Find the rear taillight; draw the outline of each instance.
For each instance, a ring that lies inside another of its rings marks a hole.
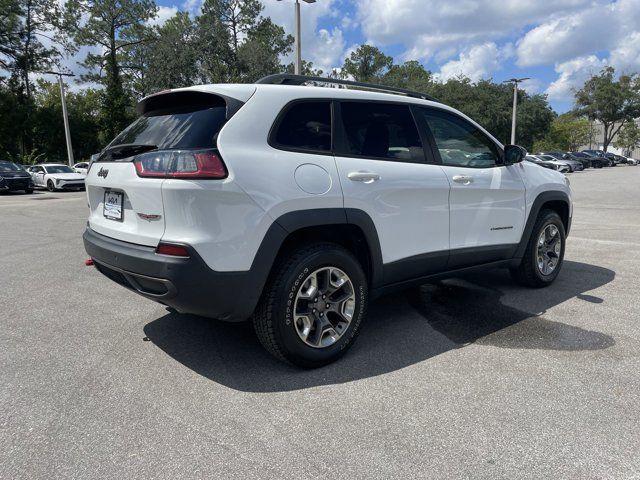
[[[139,177],[164,178],[205,179],[222,179],[227,177],[227,170],[222,160],[217,152],[213,150],[167,150],[148,152],[134,157],[134,164]]]
[[[160,243],[156,249],[156,253],[166,255],[182,257],[190,257],[189,252],[185,246],[179,245],[163,243]]]

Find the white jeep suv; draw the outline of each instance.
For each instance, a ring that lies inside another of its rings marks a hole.
[[[346,352],[355,339],[370,300],[382,294],[479,268],[508,267],[519,282],[536,288],[551,284],[559,273],[572,216],[571,191],[564,175],[523,160],[527,151],[511,144],[505,147],[480,126],[461,113],[422,94],[379,86],[282,74],[267,77],[254,84],[207,85],[161,92],[138,102],[139,119],[118,135],[91,165],[86,180],[90,216],[84,238],[85,248],[99,271],[119,284],[179,311],[235,322],[252,318],[259,340],[276,357],[303,367],[318,367],[334,360]],[[346,88],[326,88],[317,82],[345,84]]]

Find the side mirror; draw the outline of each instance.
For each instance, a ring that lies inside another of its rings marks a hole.
[[[523,161],[528,153],[526,149],[518,145],[507,145],[504,149],[504,165],[512,165]]]

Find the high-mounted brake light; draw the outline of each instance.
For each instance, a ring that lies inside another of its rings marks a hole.
[[[182,257],[189,257],[189,251],[184,246],[164,243],[160,243],[156,249],[156,253],[166,255]]]
[[[148,152],[134,157],[134,163],[137,174],[141,177],[160,178],[209,179],[222,179],[227,177],[227,170],[222,160],[217,152],[213,150],[167,150]]]

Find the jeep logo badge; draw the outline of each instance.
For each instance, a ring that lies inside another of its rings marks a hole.
[[[105,169],[101,167],[98,173],[97,174],[98,177],[102,177],[102,178],[106,179],[107,175],[108,175],[109,171],[108,169]]]

